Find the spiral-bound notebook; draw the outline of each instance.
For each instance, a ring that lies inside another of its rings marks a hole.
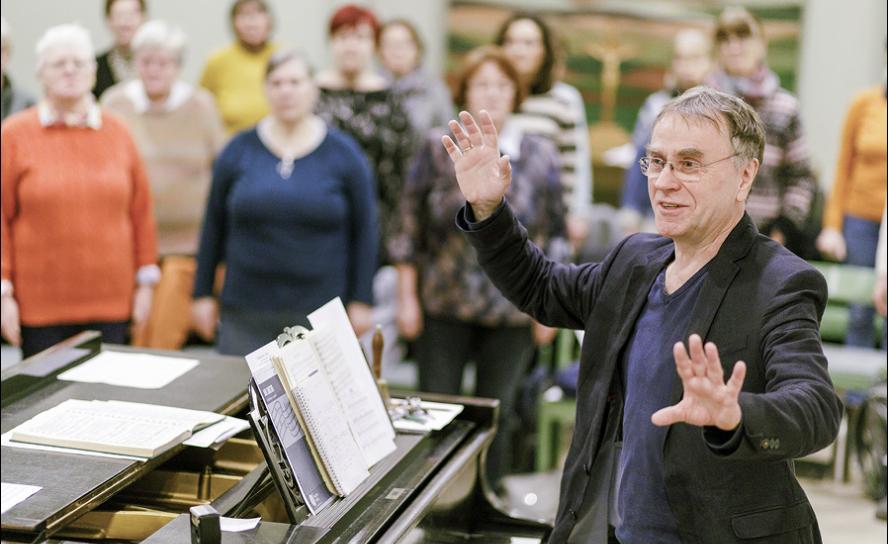
[[[288,393],[295,412],[308,437],[318,464],[330,491],[340,496],[345,496],[354,490],[369,474],[369,464],[360,447],[340,400],[335,393],[312,340],[306,338],[295,341],[281,348],[279,354],[273,357],[275,367]]]

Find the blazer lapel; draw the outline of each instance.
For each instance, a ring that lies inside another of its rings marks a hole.
[[[706,278],[694,307],[684,341],[692,334],[697,333],[705,342],[716,314],[729,287],[740,269],[736,261],[744,257],[748,252],[757,233],[756,227],[746,213],[735,228],[734,228],[714,259],[710,262]],[[683,392],[680,378],[676,372],[673,379],[669,405],[674,405],[680,401]]]

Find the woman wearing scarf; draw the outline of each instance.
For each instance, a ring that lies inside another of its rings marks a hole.
[[[816,192],[816,181],[810,166],[808,149],[801,123],[800,107],[796,97],[780,86],[778,76],[768,68],[765,59],[767,46],[761,22],[744,8],[731,7],[725,9],[719,16],[715,32],[716,49],[719,66],[707,83],[719,90],[741,97],[757,111],[766,128],[766,145],[763,163],[748,198],[746,209],[762,233],[778,241],[801,256],[808,257],[813,243],[805,234],[805,228]]]

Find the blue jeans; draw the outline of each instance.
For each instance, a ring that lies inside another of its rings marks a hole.
[[[867,220],[845,215],[843,222],[843,232],[846,244],[847,253],[846,262],[848,264],[874,268],[878,243],[880,222]],[[849,322],[845,340],[846,345],[872,348],[874,341],[874,330],[873,325],[875,314],[874,308],[870,305],[852,304],[849,308]],[[882,348],[886,348],[886,325],[883,320],[882,337]]]

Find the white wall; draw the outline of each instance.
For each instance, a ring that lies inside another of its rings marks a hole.
[[[886,30],[886,4],[884,0],[814,0],[805,3],[798,86],[803,118],[815,168],[818,172],[821,185],[828,190],[832,186],[840,136],[847,107],[854,94],[861,89],[880,83],[883,79]]]
[[[34,76],[35,57],[34,46],[46,28],[61,23],[78,22],[91,32],[97,52],[106,49],[112,42],[104,23],[103,0],[7,0],[2,3],[2,12],[10,25],[14,49],[9,72],[17,84],[39,95],[39,86]],[[148,0],[149,17],[163,19],[178,25],[188,34],[189,41],[183,75],[188,81],[197,81],[204,62],[210,52],[232,40],[228,22],[228,13],[231,0]],[[333,11],[348,0],[268,0],[276,17],[275,40],[283,45],[303,49],[317,68],[327,64],[326,40],[327,22]],[[383,20],[394,17],[406,18],[417,25],[427,44],[428,67],[437,71],[443,64],[447,0],[373,0],[359,3],[369,6]]]

